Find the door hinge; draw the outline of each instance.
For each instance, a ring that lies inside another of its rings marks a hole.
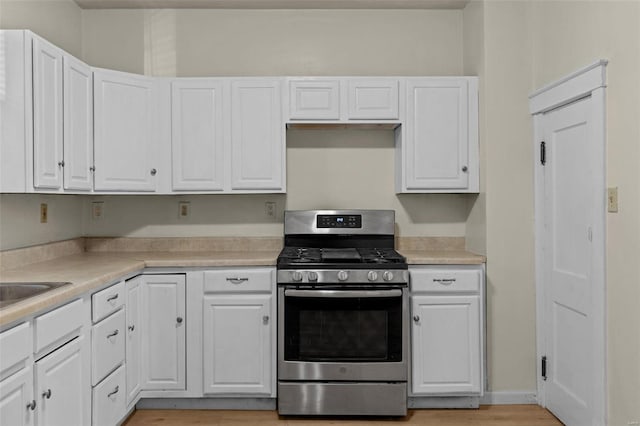
[[[543,166],[546,165],[546,145],[545,141],[542,141],[540,144],[540,161]]]
[[[541,375],[543,380],[546,381],[547,379],[547,358],[546,356],[542,356],[541,361]]]

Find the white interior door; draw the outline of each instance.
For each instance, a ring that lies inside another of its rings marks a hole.
[[[593,119],[591,106],[592,98],[589,97],[543,114],[539,122],[545,145],[545,163],[542,167],[543,187],[543,203],[544,229],[542,237],[543,250],[544,310],[544,345],[546,349],[546,379],[544,383],[544,405],[567,425],[591,425],[600,423],[596,418],[594,407],[601,386],[594,371],[599,363],[596,337],[601,314],[594,307],[598,276],[596,268],[604,254],[600,247],[594,246],[594,228],[599,236],[602,232],[599,217],[605,213],[599,211],[600,184],[598,180],[603,181],[602,158],[598,158],[598,145],[594,141]]]

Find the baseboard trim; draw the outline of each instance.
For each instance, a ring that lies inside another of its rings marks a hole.
[[[219,409],[242,410],[276,410],[276,398],[141,398],[136,405],[136,409]]]
[[[480,399],[480,405],[504,405],[527,404],[538,404],[536,392],[528,391],[497,391],[493,392],[486,392]]]

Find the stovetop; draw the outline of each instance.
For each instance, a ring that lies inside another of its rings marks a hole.
[[[277,265],[279,269],[311,269],[315,268],[330,269],[407,269],[406,258],[392,248],[326,248],[304,247],[285,247],[281,252],[278,258]]]

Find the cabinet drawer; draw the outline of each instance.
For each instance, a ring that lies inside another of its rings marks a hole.
[[[26,322],[0,333],[0,373],[27,359],[32,351],[32,343],[30,331],[30,324]]]
[[[81,329],[83,322],[83,301],[79,299],[68,304],[35,318],[35,342],[36,346],[35,351],[36,353],[75,331]]]
[[[92,335],[92,385],[97,383],[124,360],[125,356],[125,314],[124,309],[120,311],[97,324],[93,326]]]
[[[92,398],[93,409],[92,412],[92,426],[112,426],[118,423],[125,414],[126,406],[125,370],[124,366],[121,366],[110,375],[101,383],[93,389]]]
[[[431,270],[409,269],[411,291],[416,292],[477,292],[480,290],[481,276],[481,270],[435,269]]]
[[[239,292],[249,291],[272,292],[272,268],[261,268],[259,269],[235,269],[216,271],[206,271],[204,274],[204,292]]]
[[[117,283],[92,295],[92,321],[95,323],[106,317],[117,310],[124,305],[125,294],[124,291],[124,282]]]

